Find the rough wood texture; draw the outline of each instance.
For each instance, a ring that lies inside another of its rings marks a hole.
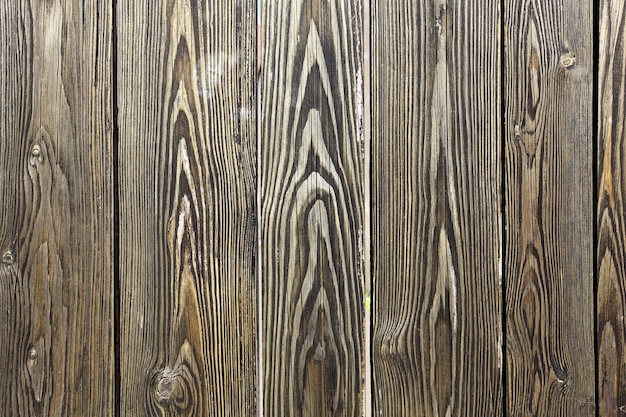
[[[255,414],[255,258],[256,236],[255,191],[255,161],[256,5],[254,1],[163,0],[117,2],[120,214],[121,360],[121,415],[214,416],[251,416]]]
[[[106,0],[82,1],[22,1],[0,0],[0,167],[0,370],[0,416],[113,416],[113,362],[112,182],[111,2]]]
[[[598,382],[599,406],[600,416],[617,416],[626,414],[626,329],[624,322],[624,313],[626,307],[626,210],[624,198],[626,194],[626,148],[625,113],[626,63],[624,59],[626,52],[626,35],[624,28],[626,21],[625,5],[623,1],[605,0],[600,3],[599,69],[598,98],[598,174],[599,184],[597,221],[598,233],[597,269],[598,288],[597,301],[598,310],[597,327]]]
[[[505,0],[505,203],[506,251],[505,255],[507,392],[506,414],[513,416],[591,416],[595,414],[594,354],[593,338],[594,330],[593,276],[592,143],[592,3],[587,1],[546,0],[542,1]]]
[[[262,310],[263,404],[265,416],[356,416],[362,414],[363,330],[363,211],[362,46],[361,41],[362,1],[314,0],[309,2],[281,0],[263,2],[264,54],[261,79],[262,84],[260,165],[261,237],[261,269],[263,296]]]
[[[447,1],[391,2],[374,0],[372,11],[372,191],[373,299],[372,310],[373,416],[502,416],[502,301],[499,264],[501,254],[500,233],[500,76],[500,17],[497,1]]]

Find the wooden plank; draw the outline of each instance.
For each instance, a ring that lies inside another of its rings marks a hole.
[[[507,392],[506,415],[527,415],[560,416],[566,415],[589,416],[595,415],[594,344],[592,174],[592,2],[552,0],[536,2],[505,0],[505,184],[506,252],[505,256]]]
[[[281,0],[263,2],[264,53],[261,78],[262,90],[260,145],[261,268],[262,290],[263,416],[354,416],[362,414],[363,388],[363,178],[364,166],[362,74],[362,1],[315,0],[310,2]]]
[[[502,415],[502,300],[499,265],[501,253],[500,226],[501,138],[500,103],[500,17],[498,1],[450,1],[392,2],[372,0],[372,227],[373,415],[420,416]]]
[[[0,0],[0,137],[0,305],[0,416],[59,416],[64,415],[113,416],[113,229],[111,47],[112,2],[107,0],[80,1],[76,0],[22,1]]]
[[[120,214],[120,312],[121,415],[222,416],[251,416],[255,414],[256,361],[255,348],[255,250],[256,246],[255,165],[256,3],[251,1],[166,0],[162,2],[145,1],[117,2]]]
[[[605,0],[600,3],[600,23],[598,77],[598,163],[597,170],[599,182],[598,187],[597,229],[598,234],[597,269],[598,288],[597,299],[597,315],[598,395],[600,416],[618,416],[626,413],[626,328],[624,322],[624,312],[626,308],[626,209],[624,200],[626,196],[626,139],[624,106],[626,102],[625,90],[626,82],[626,35],[624,28],[626,17],[624,2]]]

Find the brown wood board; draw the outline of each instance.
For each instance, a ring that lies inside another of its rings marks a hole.
[[[373,415],[414,416],[502,416],[502,362],[501,213],[500,207],[501,187],[500,14],[498,1],[447,1],[391,2],[372,0],[372,146],[372,319]]]
[[[112,3],[106,0],[82,1],[6,1],[0,2],[0,194],[0,408],[1,416],[113,416],[114,387],[113,306],[113,173],[112,132],[113,128],[112,93]]]
[[[151,415],[192,416],[253,416],[256,408],[255,276],[256,242],[256,128],[256,4],[252,1],[169,0],[161,2],[143,1],[117,2],[118,94],[119,124],[120,300],[120,407],[122,416]]]
[[[592,104],[593,59],[592,40],[592,2],[551,0],[539,2],[506,0],[504,13],[505,31],[505,232],[505,253],[507,393],[506,415],[579,416],[595,416],[593,263]]]
[[[363,310],[364,254],[363,250],[364,170],[362,56],[362,4],[360,0],[340,1],[282,1],[263,2],[263,58],[261,78],[259,171],[260,179],[260,274],[262,282],[262,313],[261,344],[263,388],[261,392],[264,416],[357,416],[362,414],[363,388]]]
[[[598,155],[597,166],[598,190],[597,227],[598,239],[596,273],[597,285],[597,320],[598,400],[600,417],[626,415],[626,371],[624,311],[626,307],[626,238],[624,197],[626,193],[626,144],[624,128],[625,115],[624,110],[625,98],[624,93],[626,66],[624,59],[626,47],[624,27],[626,17],[624,3],[611,0],[606,0],[599,3],[599,15],[595,17],[599,20],[598,99]]]

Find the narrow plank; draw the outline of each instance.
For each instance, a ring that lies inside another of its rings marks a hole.
[[[20,1],[0,1],[0,136],[0,339],[0,416],[113,416],[113,233],[111,47],[112,2],[108,0],[82,0]]]
[[[355,416],[363,414],[363,243],[364,167],[362,57],[362,4],[360,0],[340,1],[334,0],[292,1],[263,1],[264,52],[261,79],[262,85],[260,163],[261,248],[259,252],[262,282],[263,416]]]
[[[624,107],[626,103],[625,89],[626,85],[626,35],[624,29],[626,22],[625,3],[612,0],[605,0],[600,3],[600,25],[598,75],[598,161],[597,170],[599,182],[598,187],[597,227],[598,235],[597,268],[596,272],[598,281],[597,298],[597,322],[598,388],[600,417],[626,415],[626,328],[624,322],[624,312],[626,308],[626,208],[624,204],[626,193],[626,138]]]
[[[500,211],[501,155],[500,86],[500,14],[498,1],[435,1],[409,2],[372,0],[372,276],[372,310],[373,416],[502,416],[502,321]]]
[[[595,414],[594,345],[592,178],[592,83],[593,65],[592,42],[592,2],[555,0],[535,1],[505,0],[505,186],[506,252],[505,256],[507,392],[506,414],[513,416],[525,415],[558,416],[568,415],[591,416]]]
[[[363,417],[372,417],[372,361],[371,348],[372,344],[371,295],[372,283],[371,250],[372,246],[371,242],[372,208],[371,177],[372,156],[371,147],[372,143],[371,136],[371,102],[372,98],[371,89],[372,85],[371,80],[372,25],[371,14],[372,9],[371,4],[373,0],[363,0],[363,131],[365,146],[364,165],[365,169],[364,182],[364,238],[363,242],[364,258],[364,285],[365,297],[364,304],[365,308],[364,319],[364,410]]]
[[[165,0],[157,3],[145,0],[117,3],[120,215],[120,356],[121,372],[120,405],[122,416],[153,415],[190,416],[253,416],[256,408],[255,325],[255,252],[256,245],[255,166],[256,5],[254,1]]]

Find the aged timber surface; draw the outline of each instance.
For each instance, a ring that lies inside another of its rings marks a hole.
[[[3,0],[0,6],[0,257],[0,416],[113,416],[113,362],[112,181],[111,1],[23,1]]]
[[[363,163],[364,151],[362,129],[362,3],[358,0],[340,1],[336,0],[290,1],[263,1],[264,52],[261,79],[260,168],[261,239],[262,315],[263,411],[265,416],[357,416],[362,414],[363,338]]]
[[[507,0],[505,4],[505,209],[506,251],[505,255],[507,392],[506,414],[512,416],[591,416],[595,414],[593,265],[592,142],[592,2],[553,0],[534,2]]]
[[[256,383],[255,352],[255,249],[256,245],[255,164],[256,2],[250,1],[167,0],[161,1],[117,1],[118,92],[119,126],[121,342],[120,407],[122,416],[255,416]]]
[[[450,1],[390,2],[374,0],[372,10],[372,300],[373,416],[497,416],[502,414],[502,300],[500,280],[500,166],[500,18],[498,1]]]
[[[626,195],[626,148],[625,113],[626,63],[624,59],[626,52],[626,9],[623,1],[605,0],[600,3],[600,18],[598,93],[598,156],[597,177],[599,181],[597,216],[598,240],[597,263],[598,295],[597,337],[599,410],[602,417],[626,415],[626,329],[624,321],[626,306],[626,211],[624,199]]]

